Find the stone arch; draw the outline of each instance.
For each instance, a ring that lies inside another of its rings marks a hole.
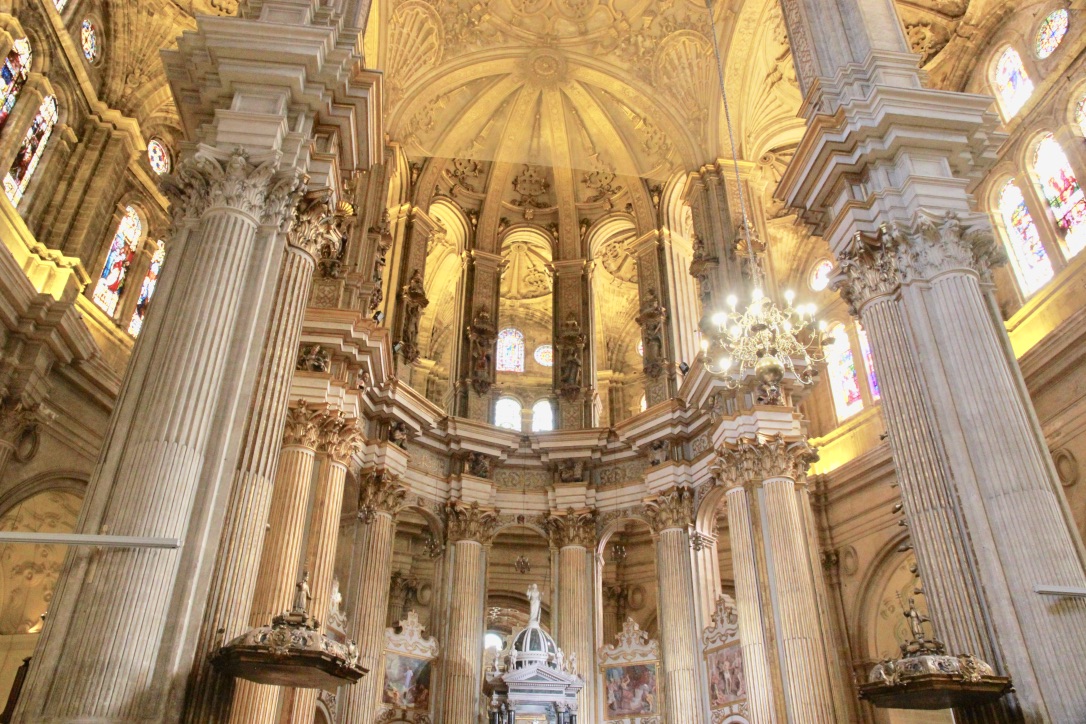
[[[888,540],[876,550],[860,579],[855,607],[851,612],[851,625],[848,630],[855,632],[853,643],[853,656],[863,660],[853,664],[877,661],[878,653],[872,649],[874,614],[878,601],[898,564],[909,557],[909,553],[899,551],[900,547],[909,540],[908,532],[901,532]]]

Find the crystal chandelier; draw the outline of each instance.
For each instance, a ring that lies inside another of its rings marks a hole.
[[[814,304],[794,306],[795,296],[790,290],[785,293],[786,307],[781,308],[763,292],[764,276],[755,247],[739,173],[737,155],[725,86],[719,44],[713,18],[712,0],[706,0],[715,55],[719,85],[731,149],[742,222],[741,228],[753,290],[750,303],[740,311],[738,298],[732,294],[727,299],[729,310],[712,314],[710,329],[703,329],[703,364],[710,373],[720,378],[728,389],[737,389],[748,374],[753,374],[760,382],[758,400],[760,404],[781,404],[780,384],[787,373],[803,384],[813,384],[816,375],[815,365],[824,360],[823,346],[834,341],[825,335],[826,323],[816,321]]]

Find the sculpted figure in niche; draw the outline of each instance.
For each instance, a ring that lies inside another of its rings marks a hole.
[[[582,381],[583,351],[586,338],[581,332],[579,322],[575,314],[571,312],[564,323],[559,337],[562,362],[559,376],[563,396],[569,399],[575,399],[581,388]]]
[[[292,610],[293,613],[306,613],[308,609],[312,597],[308,583],[309,572],[305,571],[302,578],[296,585],[296,590]]]
[[[487,309],[483,308],[478,310],[472,323],[468,328],[468,332],[471,343],[471,359],[472,363],[471,380],[472,387],[476,393],[482,395],[488,393],[491,387],[491,372],[493,357],[492,351],[495,338],[495,329],[491,321],[491,315]]]
[[[641,306],[641,311],[636,320],[643,330],[644,353],[645,369],[653,376],[657,376],[662,370],[662,363],[664,359],[664,324],[666,317],[666,310],[661,306],[655,289],[651,288],[646,292],[645,298]]]
[[[388,433],[388,441],[405,450],[408,437],[408,430],[406,425],[402,422],[396,421],[390,425]]]
[[[541,599],[539,590],[537,584],[533,583],[528,589],[527,594],[529,602],[529,626],[539,626],[540,622],[540,613]]]
[[[468,472],[473,476],[486,479],[490,476],[492,464],[489,456],[478,452],[472,452],[468,460]]]
[[[664,440],[657,440],[650,445],[649,456],[650,466],[657,466],[662,464],[669,459],[669,450],[670,446],[668,442]]]
[[[420,355],[417,346],[419,324],[422,312],[429,303],[425,295],[422,273],[416,268],[402,294],[405,307],[403,326],[401,336],[404,358],[410,362],[416,361]]]

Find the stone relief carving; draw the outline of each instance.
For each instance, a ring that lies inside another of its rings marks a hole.
[[[642,479],[648,463],[639,457],[631,460],[604,465],[599,468],[599,482],[600,486],[617,485]]]
[[[535,490],[544,490],[552,483],[552,475],[549,471],[507,466],[503,466],[496,469],[493,473],[494,486],[500,489]]]
[[[466,471],[473,476],[485,479],[489,479],[492,473],[493,459],[488,455],[478,452],[471,452],[466,459]]]
[[[330,371],[331,357],[329,351],[323,348],[318,344],[303,346],[300,350],[296,365],[296,370],[314,372],[326,373]]]
[[[614,665],[622,663],[629,663],[646,662],[659,660],[660,654],[659,643],[649,637],[648,633],[642,630],[633,618],[628,617],[623,625],[622,631],[617,634],[615,643],[604,646],[599,652],[600,666]]]
[[[650,467],[655,467],[663,464],[669,460],[671,455],[671,444],[665,440],[656,440],[649,445],[649,450],[648,454]]]
[[[486,308],[480,308],[468,328],[468,333],[471,344],[471,387],[478,395],[486,395],[490,390],[492,385],[491,374],[496,331],[489,312]]]
[[[722,593],[717,598],[714,611],[711,617],[713,623],[702,632],[702,643],[706,648],[721,646],[737,639],[739,633],[737,605],[729,594]]]

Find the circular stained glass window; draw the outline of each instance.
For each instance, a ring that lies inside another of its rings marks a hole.
[[[84,55],[88,61],[93,62],[97,60],[99,53],[96,28],[93,22],[88,18],[82,21],[80,36],[81,45]]]
[[[829,285],[834,266],[830,260],[821,260],[812,271],[809,284],[814,291],[824,291]]]
[[[546,367],[553,367],[553,345],[545,344],[537,347],[533,355],[536,362],[540,365]]]
[[[149,163],[153,171],[157,174],[161,175],[169,173],[171,169],[171,159],[169,151],[163,142],[153,138],[148,144],[147,150]]]
[[[1061,43],[1068,29],[1069,23],[1069,12],[1065,9],[1060,9],[1049,14],[1042,23],[1039,29],[1035,43],[1036,56],[1040,59],[1044,59],[1052,55]]]

